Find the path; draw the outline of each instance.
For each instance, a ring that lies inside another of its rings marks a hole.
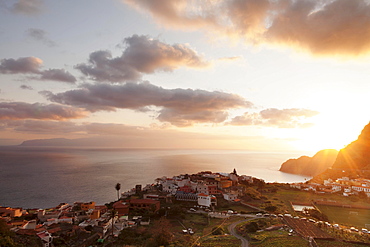
[[[249,247],[249,243],[248,240],[236,233],[235,227],[239,224],[245,222],[255,219],[256,218],[251,218],[249,219],[243,220],[236,222],[233,223],[228,226],[228,231],[229,229],[230,234],[241,240],[242,244],[241,242],[241,247]]]

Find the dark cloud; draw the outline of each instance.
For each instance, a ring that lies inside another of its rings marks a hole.
[[[47,104],[36,103],[32,104],[21,102],[0,102],[0,119],[39,119],[60,120],[73,119],[86,117],[86,112],[80,109],[75,108],[71,107],[58,105],[54,104]]]
[[[234,117],[231,121],[226,124],[230,125],[243,126],[254,125],[275,126],[281,128],[293,128],[298,127],[302,128],[309,127],[312,125],[309,123],[302,122],[307,118],[312,117],[320,113],[319,112],[306,109],[299,109],[295,108],[287,109],[282,109],[282,110],[274,108],[270,108],[261,111],[258,113],[250,113],[246,112],[241,116]]]
[[[71,74],[67,71],[63,69],[47,69],[49,70],[45,70],[40,73],[41,75],[40,79],[43,80],[49,80],[65,82],[70,83],[74,83],[76,82],[76,78]]]
[[[44,44],[50,47],[52,47],[56,46],[56,43],[47,37],[47,32],[41,29],[31,28],[26,31],[26,33],[27,35],[35,40],[40,41]]]
[[[308,51],[316,55],[328,55],[357,56],[370,52],[370,6],[368,0],[325,0],[321,1],[311,0],[234,0],[212,1],[205,0],[197,1],[189,1],[185,0],[175,1],[145,0],[123,0],[128,4],[149,13],[157,20],[166,26],[174,28],[191,28],[196,30],[202,28],[235,37],[241,37],[249,43],[257,44],[268,43],[282,45]]]
[[[40,66],[42,65],[42,60],[38,58],[34,57],[20,57],[22,58],[15,59],[9,58],[11,59],[4,59],[0,60],[0,73],[7,74],[19,74],[17,73],[26,74],[34,74],[39,73]]]
[[[30,79],[43,80],[50,80],[63,82],[70,83],[76,83],[76,78],[71,74],[67,71],[63,69],[57,69],[39,70],[43,62],[41,59],[34,57],[21,57],[23,58],[13,59],[14,58],[0,60],[0,73],[5,74],[31,74],[36,76],[29,77]]]
[[[96,81],[120,82],[137,80],[141,78],[142,74],[150,74],[159,71],[171,71],[182,66],[196,68],[200,68],[210,65],[206,61],[193,50],[187,46],[179,44],[169,45],[147,36],[142,36],[134,35],[124,40],[125,48],[121,56],[119,57],[112,57],[112,54],[108,51],[97,51],[90,54],[89,63],[79,64],[74,67],[79,70],[85,75]]]
[[[31,16],[40,14],[43,10],[43,4],[44,4],[42,0],[19,0],[11,7],[11,11],[18,14],[22,14]]]
[[[224,121],[228,115],[227,110],[237,108],[251,107],[253,105],[238,95],[215,91],[211,92],[203,90],[183,89],[165,89],[146,82],[147,83],[126,83],[121,85],[99,84],[90,85],[86,83],[82,88],[68,91],[62,93],[54,94],[48,91],[41,92],[48,100],[59,103],[87,109],[92,112],[99,111],[114,111],[116,108],[138,110],[149,109],[153,107],[160,108],[158,118],[161,121],[165,121],[177,126],[189,126],[198,123],[219,123]]]
[[[20,88],[23,89],[28,90],[32,90],[34,89],[30,86],[26,85],[21,85]]]

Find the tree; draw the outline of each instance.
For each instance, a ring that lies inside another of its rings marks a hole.
[[[118,201],[120,199],[119,192],[121,188],[121,187],[120,183],[117,183],[115,187],[116,191],[117,189],[117,193]]]
[[[249,233],[253,233],[257,231],[259,228],[257,223],[255,222],[249,222],[251,223],[247,223],[245,226],[245,231]]]
[[[275,212],[277,209],[277,207],[273,205],[268,205],[270,206],[266,206],[265,209],[266,211],[271,212]]]
[[[223,235],[224,234],[224,230],[220,227],[217,227],[217,226],[213,228],[212,231],[212,235]]]

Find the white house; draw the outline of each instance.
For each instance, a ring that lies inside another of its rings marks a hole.
[[[204,184],[206,183],[200,182],[202,183],[198,183],[196,189],[197,192],[200,193],[207,194],[207,195],[209,194],[208,185]]]
[[[366,193],[367,197],[370,197],[370,187],[360,186],[352,186],[352,189],[358,192],[361,192],[362,191]]]
[[[37,232],[37,236],[42,240],[43,247],[48,247],[52,246],[52,242],[53,238],[49,232],[47,231],[43,231],[38,233]]]
[[[202,206],[209,207],[216,204],[216,197],[212,195],[208,195],[203,193],[199,193],[201,194],[198,194],[198,205]]]
[[[162,183],[162,187],[163,191],[169,192],[170,193],[174,195],[176,192],[178,188],[178,186],[175,182],[175,181],[171,179],[168,179]]]
[[[224,193],[223,196],[225,200],[229,201],[233,201],[237,199],[238,198],[237,194],[228,193]]]
[[[190,179],[177,179],[175,180],[177,185],[179,186],[177,187],[183,187],[187,185],[190,185]]]

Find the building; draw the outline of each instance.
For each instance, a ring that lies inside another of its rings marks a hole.
[[[220,187],[223,188],[227,188],[233,186],[233,181],[227,178],[222,178],[220,182]]]
[[[193,193],[188,193],[181,191],[177,191],[175,195],[175,199],[179,201],[188,201],[197,202],[198,198],[197,194]]]
[[[52,246],[52,242],[53,238],[49,232],[47,231],[42,231],[44,232],[40,232],[36,234],[41,240],[43,245],[43,247],[47,247]]]
[[[225,200],[230,201],[236,201],[234,200],[238,199],[238,195],[237,194],[229,193],[224,193],[223,196]]]
[[[207,195],[209,194],[208,185],[203,182],[205,181],[198,181],[197,187],[196,188],[196,192],[202,194],[207,194]]]
[[[61,211],[57,210],[39,210],[37,214],[38,219],[42,222],[45,222],[49,219],[58,219],[61,214]]]
[[[203,193],[199,193],[201,194],[198,194],[198,205],[202,206],[209,207],[213,205],[216,205],[216,197],[212,195],[208,195]]]
[[[15,218],[13,217],[18,217],[22,216],[22,209],[20,208],[1,207],[0,208],[0,216],[5,216]]]
[[[117,202],[113,204],[113,208],[117,211],[118,216],[121,216],[128,215],[130,206],[128,202],[120,201]]]
[[[175,180],[167,178],[164,182],[161,183],[162,187],[162,190],[166,192],[171,193],[173,195],[175,194],[179,186],[175,183]]]
[[[82,203],[80,204],[81,210],[87,211],[91,209],[95,209],[95,202],[92,201],[87,203]]]
[[[149,211],[156,212],[160,209],[160,202],[156,200],[148,199],[132,199],[128,201],[129,205],[129,209],[132,210],[141,209]]]

